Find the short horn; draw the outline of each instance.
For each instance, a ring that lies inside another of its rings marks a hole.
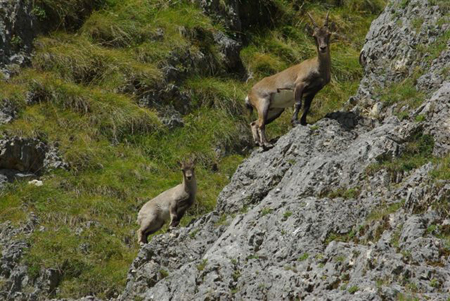
[[[309,13],[308,11],[307,14],[311,21],[315,27],[318,27],[316,23],[312,17]]]
[[[323,25],[327,27],[328,25],[329,16],[329,12],[328,10],[326,17],[325,24]]]

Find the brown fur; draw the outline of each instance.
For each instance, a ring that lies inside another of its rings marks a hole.
[[[141,226],[137,232],[138,236],[138,243],[148,243],[147,237],[162,228],[162,227],[169,218],[171,219],[170,228],[176,227],[187,210],[194,203],[197,187],[194,169],[195,161],[191,160],[180,164],[183,172],[183,182],[180,184],[170,189],[165,191],[146,203],[141,209],[138,214],[137,223]]]
[[[264,78],[253,86],[246,99],[247,106],[251,105],[258,111],[258,120],[253,121],[250,125],[255,143],[265,148],[273,147],[267,140],[265,133],[265,126],[280,116],[284,109],[295,104],[295,109],[292,118],[292,123],[294,126],[298,124],[306,125],[306,117],[315,94],[319,92],[330,80],[331,76],[330,72],[331,62],[329,44],[331,34],[328,28],[328,14],[324,26],[319,28],[310,15],[310,17],[315,27],[313,34],[317,48],[318,56],[291,67],[274,75]],[[304,110],[300,122],[298,120],[298,114],[301,107],[301,98],[305,98]]]

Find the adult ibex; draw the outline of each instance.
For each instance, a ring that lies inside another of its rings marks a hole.
[[[312,35],[315,39],[318,56],[291,67],[272,76],[266,77],[254,85],[248,95],[245,102],[247,106],[250,110],[256,108],[258,115],[258,119],[250,124],[255,143],[265,148],[269,148],[273,146],[267,140],[265,133],[265,126],[280,116],[284,109],[295,104],[295,109],[291,120],[294,127],[296,124],[306,125],[306,117],[314,97],[326,84],[330,82],[330,69],[331,63],[329,46],[331,33],[328,29],[328,18],[329,14],[327,13],[325,22],[323,26],[319,27],[309,13],[307,13],[314,27]],[[300,122],[298,120],[298,114],[301,107],[301,103],[303,96],[305,99],[304,110]]]
[[[175,187],[165,191],[146,203],[141,209],[138,214],[137,222],[140,226],[138,233],[138,243],[148,243],[147,237],[160,229],[170,217],[170,228],[176,227],[187,210],[194,203],[197,187],[195,175],[195,159],[191,159],[179,164],[183,173],[183,182]]]

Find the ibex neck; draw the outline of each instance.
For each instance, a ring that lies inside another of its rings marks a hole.
[[[321,53],[318,49],[318,70],[321,75],[329,81],[330,80],[331,68],[331,59],[330,54],[329,47],[328,45],[327,50],[325,53]]]
[[[184,177],[183,178],[183,184],[182,182],[185,192],[190,193],[195,193],[196,191],[197,183],[196,185],[196,180],[195,175],[190,181],[186,181]]]

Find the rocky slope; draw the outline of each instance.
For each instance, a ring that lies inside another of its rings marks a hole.
[[[401,300],[409,298],[447,300],[450,290],[450,264],[449,219],[450,182],[431,176],[441,157],[448,155],[450,147],[450,94],[449,61],[450,46],[448,42],[449,14],[446,1],[407,1],[393,0],[372,25],[363,52],[365,75],[356,96],[349,100],[350,112],[335,112],[313,125],[295,128],[278,140],[274,148],[266,152],[256,150],[237,170],[230,183],[220,194],[216,210],[173,232],[153,237],[150,243],[142,247],[128,274],[127,287],[119,299],[171,300]],[[412,89],[403,93],[406,86]]]

